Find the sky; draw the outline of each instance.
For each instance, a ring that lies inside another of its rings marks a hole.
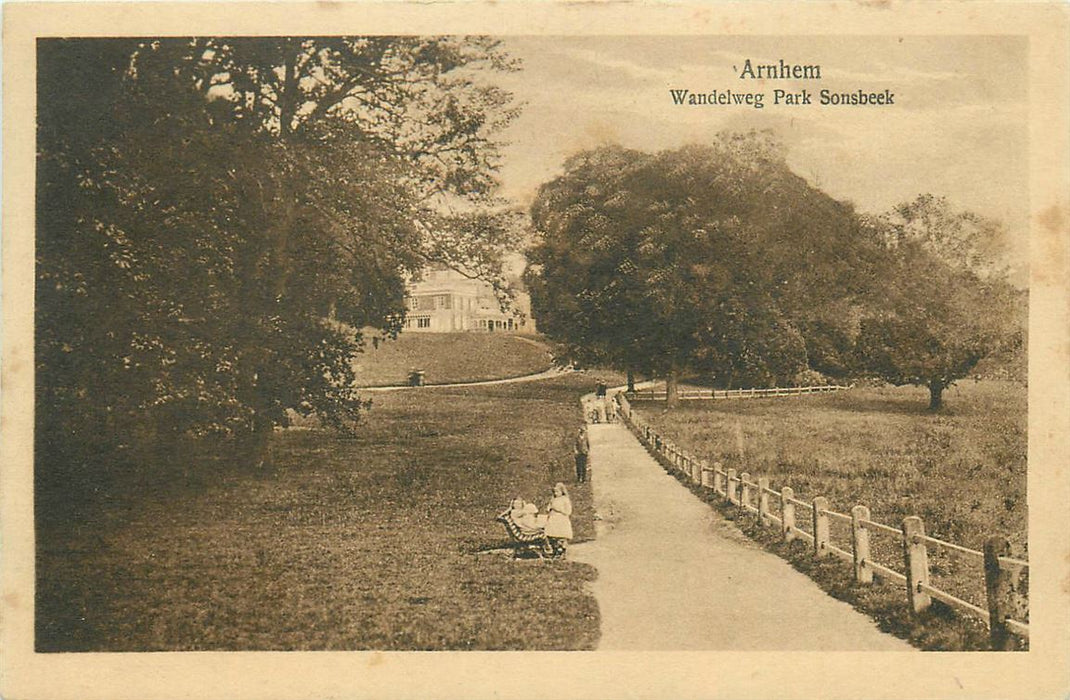
[[[578,150],[614,143],[651,152],[706,141],[719,131],[773,130],[786,146],[789,165],[798,174],[836,198],[854,203],[860,211],[878,213],[924,192],[946,196],[957,207],[1003,221],[1008,233],[1011,265],[1024,269],[1028,244],[1028,157],[1027,44],[1018,37],[714,37],[586,37],[504,37],[504,48],[522,61],[522,70],[494,80],[514,93],[523,106],[522,114],[504,133],[502,193],[520,204],[529,205],[539,185],[560,173],[564,159]],[[766,92],[764,106],[675,106],[669,91],[680,88],[698,91]],[[747,57],[754,63],[821,65],[821,80],[755,80],[738,77]],[[818,105],[818,92],[823,88],[835,92],[893,92],[895,105],[881,107]],[[810,90],[814,105],[772,105],[772,90]]]

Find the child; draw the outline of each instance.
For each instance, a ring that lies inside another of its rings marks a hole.
[[[568,542],[573,538],[573,532],[570,519],[572,511],[572,504],[564,483],[558,482],[553,489],[553,497],[547,506],[548,516],[545,529],[545,533],[553,550],[553,555],[557,558],[564,557]]]

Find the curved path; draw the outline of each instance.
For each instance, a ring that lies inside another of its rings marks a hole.
[[[509,378],[438,384],[427,384],[419,386],[403,385],[364,387],[357,387],[360,392],[379,392],[405,390],[494,385],[534,381],[552,378],[573,372],[573,369],[554,366],[541,372]]]
[[[602,620],[600,650],[914,650],[908,643],[879,631],[869,618],[824,593],[813,581],[776,556],[760,548],[663,470],[622,423],[589,425],[591,446],[590,471],[597,518],[597,540],[570,546],[570,558],[596,566],[599,575],[590,588],[599,603]]]

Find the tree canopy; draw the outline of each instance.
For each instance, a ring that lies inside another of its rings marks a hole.
[[[487,76],[514,66],[495,42],[482,38],[354,37],[350,38],[232,38],[137,40],[44,40],[39,43],[37,221],[37,381],[39,466],[114,459],[140,439],[166,449],[179,435],[255,436],[254,458],[269,428],[286,422],[287,410],[316,414],[339,426],[351,424],[363,404],[352,388],[351,357],[363,347],[367,327],[389,335],[401,327],[405,277],[431,261],[444,262],[495,281],[501,278],[501,257],[511,231],[485,205],[493,204],[498,147],[494,134],[514,116],[510,95],[487,83]]]
[[[679,373],[699,373],[725,387],[789,385],[806,368],[838,379],[873,373],[892,383],[928,385],[936,408],[942,391],[994,349],[1017,341],[1011,317],[1022,300],[1005,282],[996,251],[1003,235],[997,224],[970,213],[954,211],[946,200],[925,195],[878,218],[859,215],[849,204],[836,201],[790,171],[780,145],[766,133],[723,134],[711,142],[653,154],[610,146],[577,154],[565,163],[564,173],[541,187],[531,210],[536,241],[530,251],[527,281],[539,327],[577,359],[668,378],[670,403]]]
[[[999,224],[970,212],[955,211],[946,199],[922,194],[910,202],[902,203],[872,222],[890,255],[880,294],[862,319],[855,347],[859,370],[872,373],[893,384],[925,386],[930,392],[930,410],[942,408],[943,391],[959,379],[968,376],[985,357],[1023,344],[1025,295],[1008,284],[996,245],[1002,238]]]
[[[711,144],[652,154],[612,147],[582,153],[567,161],[564,174],[542,187],[531,210],[538,241],[529,254],[528,286],[541,330],[563,342],[576,357],[671,378],[686,370],[711,373],[725,386],[766,386],[790,382],[808,363],[808,347],[820,348],[827,368],[846,367],[843,342],[851,316],[842,313],[865,297],[879,256],[879,245],[863,230],[850,207],[829,198],[789,171],[779,145],[766,134],[723,134]]]

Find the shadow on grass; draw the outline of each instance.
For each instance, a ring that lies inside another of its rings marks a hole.
[[[900,398],[865,398],[851,397],[851,401],[831,402],[825,408],[850,413],[870,414],[874,413],[893,414],[912,416],[932,416],[953,415],[957,413],[955,409],[946,406],[938,411],[933,411],[928,408],[927,400],[919,395],[917,400],[908,400]]]

